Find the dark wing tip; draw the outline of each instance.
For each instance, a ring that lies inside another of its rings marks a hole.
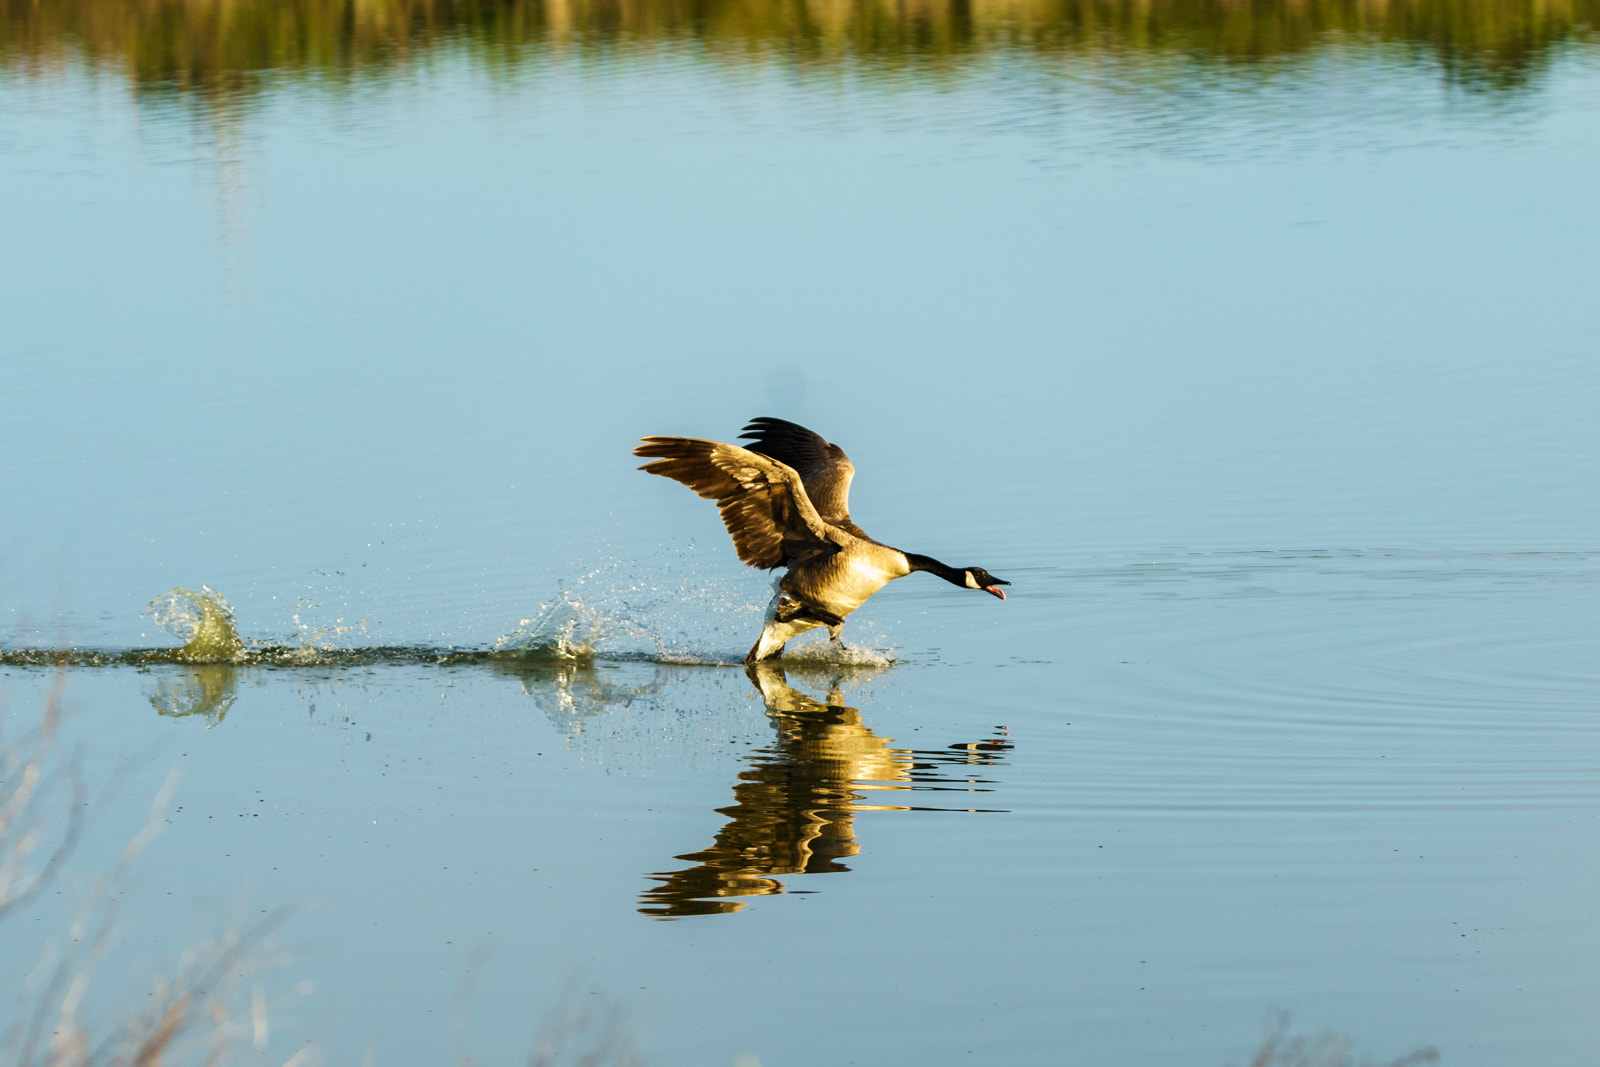
[[[757,417],[746,424],[738,439],[750,442],[749,449],[786,463],[808,476],[819,466],[828,464],[844,457],[843,450],[829,442],[819,434],[796,423],[773,417]]]
[[[739,435],[739,439],[783,439],[795,441],[824,441],[820,435],[796,423],[774,417],[759,417],[749,420]]]
[[[746,424],[740,437],[752,437],[757,436],[766,428],[784,428],[809,432],[797,424],[789,421],[774,417],[763,416],[753,418]]]

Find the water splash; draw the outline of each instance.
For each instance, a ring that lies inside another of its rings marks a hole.
[[[184,643],[172,656],[176,660],[193,663],[231,662],[241,657],[245,649],[235,626],[232,607],[217,591],[203,584],[199,591],[177,587],[153,599],[146,612],[158,626]]]
[[[428,645],[343,645],[341,639],[356,629],[370,637],[365,618],[347,626],[343,618],[315,630],[294,614],[299,645],[242,640],[237,631],[231,604],[213,587],[175,588],[153,599],[145,614],[183,643],[181,648],[104,650],[87,648],[0,648],[0,665],[106,666],[175,663],[251,666],[352,666],[383,663],[410,663],[449,666],[493,662],[526,666],[640,662],[680,665],[737,666],[763,623],[763,608],[750,597],[749,582],[732,580],[715,565],[703,572],[691,548],[646,561],[611,559],[580,577],[489,648]],[[888,651],[807,638],[791,643],[782,660],[799,669],[846,673],[881,670],[896,662]],[[188,699],[167,693],[158,699],[160,708],[188,705]]]
[[[298,610],[291,615],[291,622],[300,643],[300,648],[313,657],[318,652],[346,647],[343,642],[347,635],[358,631],[370,640],[371,634],[365,618],[349,623],[341,616],[328,623],[314,625],[304,619],[302,613],[314,609],[315,605],[302,600]]]
[[[564,592],[559,599],[543,607],[537,617],[521,619],[517,631],[497,638],[493,652],[498,656],[534,662],[593,662],[596,644],[605,634],[604,617]]]
[[[647,661],[671,664],[728,666],[741,664],[746,651],[762,629],[766,591],[752,599],[748,581],[730,577],[717,566],[703,569],[691,546],[644,561],[612,559],[584,574],[532,617],[521,620],[518,630],[499,638],[494,647],[495,656],[526,659],[532,662]],[[857,645],[841,646],[805,637],[791,644],[782,658],[820,669],[881,669],[896,662],[888,652]]]
[[[828,640],[814,639],[809,641],[791,642],[776,662],[789,669],[822,672],[834,669],[875,673],[893,666],[898,660],[889,650],[872,648],[854,644],[836,644]]]
[[[739,663],[746,638],[741,631],[757,632],[761,611],[738,592],[701,573],[690,551],[644,562],[611,558],[563,588],[555,600],[541,606],[536,616],[521,620],[518,630],[496,640],[495,655],[536,661],[641,660],[679,664],[733,665]]]

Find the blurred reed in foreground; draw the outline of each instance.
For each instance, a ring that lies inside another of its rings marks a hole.
[[[1291,1033],[1291,1018],[1287,1013],[1270,1012],[1263,1028],[1263,1043],[1249,1063],[1249,1067],[1415,1067],[1440,1060],[1439,1052],[1431,1046],[1424,1046],[1398,1058],[1375,1061],[1370,1058],[1356,1059],[1348,1039],[1332,1032],[1324,1032],[1315,1036]]]
[[[720,60],[786,61],[801,69],[852,63],[940,75],[999,52],[1042,60],[1112,55],[1126,63],[1177,58],[1234,68],[1307,55],[1326,47],[1399,46],[1437,64],[1449,79],[1491,90],[1526,85],[1562,44],[1599,42],[1600,0],[48,0],[0,0],[0,66],[41,74],[78,58],[121,72],[139,88],[212,91],[251,90],[264,72],[351,79],[402,71],[442,48],[464,49],[493,70],[510,71],[529,61],[572,53],[600,57],[620,49],[691,45]]]
[[[162,826],[174,779],[157,794],[145,823],[132,837],[111,869],[96,874],[67,929],[32,966],[16,956],[3,923],[45,891],[59,886],[64,866],[78,847],[84,823],[106,800],[90,796],[76,764],[60,747],[60,725],[64,674],[43,701],[37,724],[14,736],[0,737],[0,945],[21,988],[10,1024],[0,1028],[0,1067],[156,1067],[186,1063],[228,1064],[248,1045],[258,1056],[267,1051],[271,1010],[259,976],[279,963],[268,948],[268,936],[285,914],[278,909],[189,946],[168,975],[153,977],[142,1007],[109,1023],[96,1024],[87,1008],[87,994],[101,962],[116,940],[119,901],[126,891],[137,859]],[[285,1067],[305,1063],[315,1050],[305,1045],[284,1061]]]
[[[312,992],[307,982],[288,993],[270,996],[268,976],[287,961],[270,943],[288,909],[249,909],[253,917],[228,923],[221,933],[190,943],[168,973],[146,979],[141,1006],[109,1020],[96,1020],[89,1008],[88,990],[120,935],[118,905],[133,882],[135,864],[165,822],[176,779],[171,775],[152,803],[147,817],[109,869],[98,871],[81,891],[82,903],[66,927],[33,962],[18,957],[8,922],[47,891],[62,890],[66,866],[77,851],[85,821],[108,805],[109,789],[92,796],[74,758],[63,748],[60,732],[66,671],[59,671],[34,724],[15,729],[25,716],[13,716],[0,701],[0,723],[13,729],[0,737],[0,956],[9,964],[4,973],[16,983],[0,985],[0,996],[15,1005],[9,1022],[0,1022],[0,1067],[219,1067],[245,1061],[270,1067],[309,1067],[324,1062],[323,1049],[300,1038],[282,1036],[283,1007]],[[642,1067],[631,1026],[619,1004],[570,993],[538,1026],[527,1061],[532,1067]],[[109,980],[121,1000],[139,991],[140,978],[113,974]],[[464,1047],[470,1028],[462,1015],[457,1045]],[[458,1050],[457,1067],[472,1067],[472,1057]],[[73,875],[69,893],[81,892]]]

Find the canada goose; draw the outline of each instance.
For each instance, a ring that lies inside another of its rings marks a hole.
[[[790,638],[824,625],[837,645],[845,617],[891,580],[923,570],[956,585],[1006,599],[1000,586],[1010,585],[979,567],[954,568],[929,557],[901,551],[875,541],[849,519],[848,492],[855,468],[842,449],[801,426],[777,418],[753,419],[740,435],[751,447],[690,438],[659,436],[645,438],[633,455],[656,460],[638,469],[684,483],[703,498],[716,500],[741,562],[764,569],[786,568],[767,612],[763,632],[744,661],[751,663],[777,656]]]

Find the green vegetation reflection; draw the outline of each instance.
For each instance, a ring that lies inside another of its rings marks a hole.
[[[78,57],[121,72],[140,89],[230,94],[260,89],[268,72],[344,80],[412,70],[438,50],[463,50],[491,69],[507,74],[546,57],[602,58],[617,52],[685,45],[718,62],[783,61],[800,70],[827,71],[843,63],[943,77],[997,52],[1049,61],[1117,62],[1135,75],[1141,64],[1165,71],[1173,58],[1231,69],[1274,70],[1279,60],[1352,47],[1401,46],[1417,59],[1435,62],[1450,80],[1502,90],[1526,84],[1560,45],[1596,41],[1600,0],[51,0],[0,0],[0,66],[43,72]]]

